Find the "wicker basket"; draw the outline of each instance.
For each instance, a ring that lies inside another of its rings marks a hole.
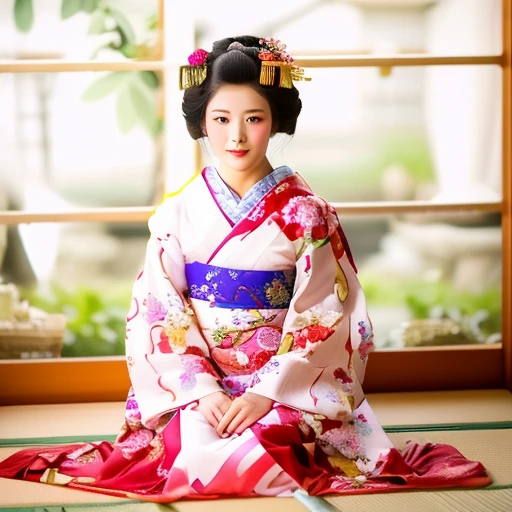
[[[61,314],[52,314],[39,324],[27,323],[14,324],[14,327],[0,328],[0,359],[38,358],[45,357],[60,357],[63,344],[63,340],[66,322],[65,316]]]

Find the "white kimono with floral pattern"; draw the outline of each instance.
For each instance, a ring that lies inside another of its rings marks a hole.
[[[235,223],[222,209],[205,170],[178,193],[169,197],[159,206],[149,223],[151,233],[144,266],[134,285],[126,333],[126,354],[132,387],[127,402],[125,423],[115,443],[90,443],[20,452],[0,465],[0,476],[58,482],[74,487],[151,501],[167,502],[182,498],[212,498],[221,496],[286,495],[300,487],[312,494],[365,492],[432,486],[486,485],[489,481],[481,464],[468,461],[449,445],[414,445],[400,454],[379,425],[365,398],[361,387],[367,356],[372,347],[372,329],[350,251],[333,207],[314,194],[298,174],[290,173],[263,195],[245,217]],[[271,411],[240,435],[221,439],[197,409],[198,399],[221,390],[233,397],[252,392],[274,400]]]

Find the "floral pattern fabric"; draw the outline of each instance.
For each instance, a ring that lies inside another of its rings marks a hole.
[[[276,185],[286,177],[290,176],[294,173],[288,166],[282,166],[274,170],[258,182],[241,198],[223,181],[214,167],[210,166],[204,169],[204,172],[207,182],[218,205],[225,215],[233,225],[240,221],[253,209],[263,196],[276,187]]]
[[[295,269],[290,269],[283,271],[242,270],[225,268],[204,264],[195,262],[185,265],[185,271],[189,292],[189,298],[208,301],[211,307],[237,309],[241,308],[246,309],[256,308],[261,309],[288,308],[293,291],[295,276]]]
[[[219,206],[206,172],[160,206],[149,222],[151,233],[143,270],[135,282],[126,331],[127,362],[132,386],[126,404],[125,422],[115,443],[99,442],[23,450],[0,464],[0,476],[55,483],[119,496],[165,503],[184,498],[211,498],[233,496],[285,496],[301,487],[311,494],[371,492],[424,487],[483,486],[490,482],[481,463],[469,461],[452,446],[411,444],[404,452],[398,452],[384,432],[363,394],[362,385],[366,362],[373,346],[372,328],[350,250],[333,208],[312,192],[298,174],[287,175],[266,192],[234,226]],[[233,398],[246,393],[256,393],[275,401],[272,410],[240,435],[221,439],[196,408],[201,398],[221,390]],[[235,293],[242,282],[259,299],[247,302]],[[254,276],[264,279],[255,283]]]

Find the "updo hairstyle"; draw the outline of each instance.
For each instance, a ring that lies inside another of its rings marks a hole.
[[[182,111],[189,132],[194,141],[203,137],[203,123],[207,105],[209,101],[220,87],[225,84],[248,85],[252,87],[268,101],[271,110],[273,127],[272,134],[279,133],[294,134],[298,117],[302,106],[298,91],[293,85],[291,89],[282,87],[264,86],[259,83],[261,64],[258,54],[262,46],[259,42],[260,38],[249,36],[242,36],[215,41],[211,52],[207,58],[207,77],[201,85],[191,87],[185,90],[182,105]],[[229,45],[236,42],[243,45],[228,50]]]

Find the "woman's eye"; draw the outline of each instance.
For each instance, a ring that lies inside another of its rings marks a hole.
[[[259,121],[260,119],[260,118],[253,116],[251,117],[250,117],[246,120],[250,123],[255,123]]]
[[[229,121],[228,120],[228,119],[224,117],[219,117],[214,120],[218,122],[219,123],[223,124]]]

